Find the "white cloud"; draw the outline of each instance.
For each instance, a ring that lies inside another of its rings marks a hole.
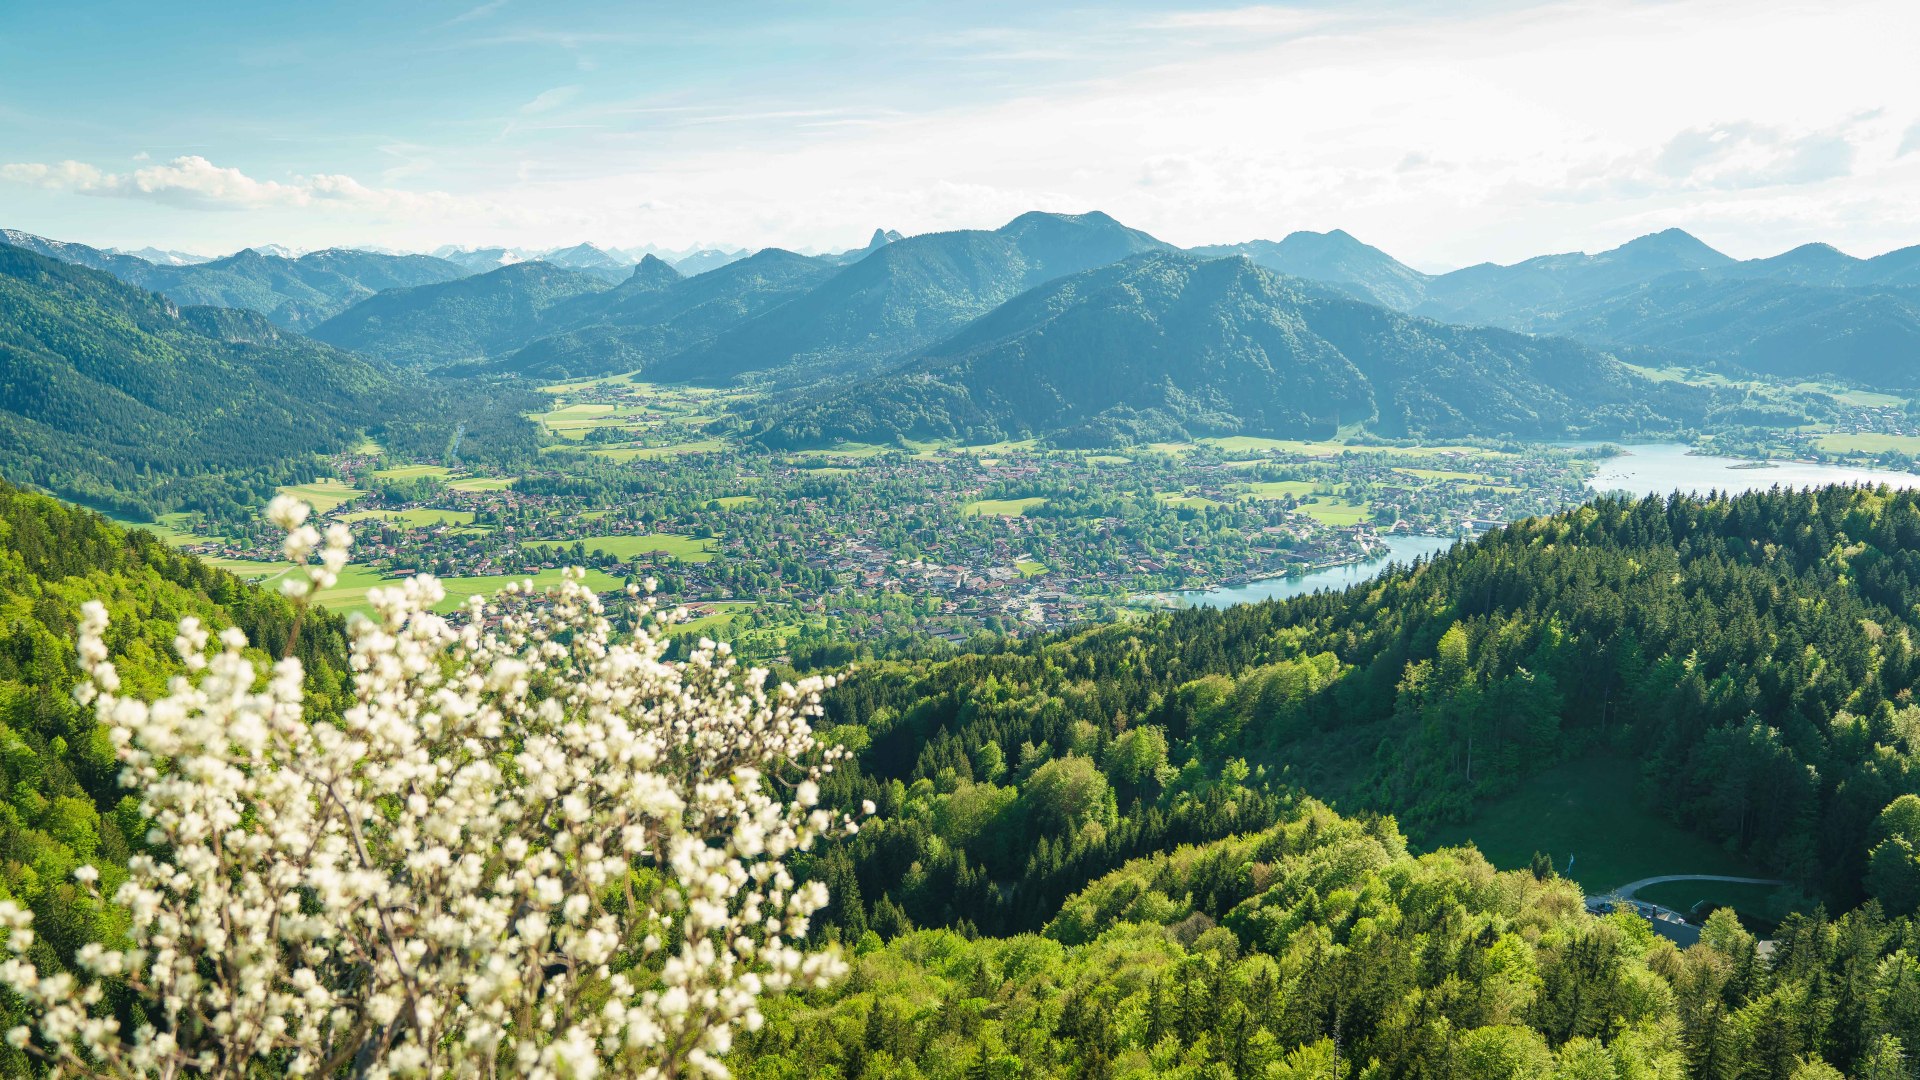
[[[108,172],[83,162],[65,161],[54,164],[18,163],[0,165],[0,179],[47,189],[91,196],[145,200],[184,209],[219,211],[262,210],[291,208],[336,207],[387,214],[479,209],[476,203],[435,192],[422,193],[366,186],[349,176],[334,174],[299,175],[284,182],[252,178],[236,168],[218,166],[201,156],[182,156],[160,165],[150,165],[127,172]]]
[[[1920,37],[1920,7],[1911,0],[1553,0],[1534,3],[1382,5],[1234,6],[1141,19],[1038,14],[1001,27],[966,27],[920,48],[872,79],[790,78],[765,86],[744,66],[721,92],[714,80],[671,89],[636,77],[623,100],[616,72],[595,76],[589,102],[567,85],[469,119],[488,136],[416,146],[383,136],[373,144],[384,156],[350,170],[382,188],[312,176],[259,181],[200,165],[144,181],[74,163],[0,167],[0,176],[65,191],[262,209],[233,228],[283,229],[284,240],[317,246],[365,237],[388,243],[685,245],[713,241],[823,248],[860,244],[876,225],[911,231],[997,225],[1024,209],[1105,210],[1127,223],[1187,245],[1341,227],[1412,262],[1460,264],[1614,245],[1650,228],[1681,225],[1735,255],[1773,254],[1787,237],[1824,239],[1864,255],[1920,240],[1920,105],[1912,95],[1911,43]],[[601,44],[659,45],[627,24],[585,34],[514,30],[489,40],[531,56]],[[459,197],[397,191],[404,182],[455,191]],[[407,199],[428,199],[434,213],[402,214]]]

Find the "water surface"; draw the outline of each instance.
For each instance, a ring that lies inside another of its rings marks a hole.
[[[1341,590],[1371,580],[1389,565],[1410,563],[1417,557],[1446,550],[1455,542],[1450,538],[1427,536],[1392,536],[1384,538],[1388,553],[1369,560],[1341,565],[1301,575],[1260,579],[1242,584],[1167,594],[1175,607],[1226,607],[1236,604],[1288,598],[1325,590]]]
[[[1734,494],[1774,487],[1801,488],[1839,484],[1884,484],[1898,488],[1920,488],[1920,474],[1799,462],[1771,462],[1757,469],[1754,462],[1725,456],[1695,455],[1682,443],[1624,445],[1625,455],[1601,461],[1587,487],[1599,492],[1626,491],[1636,495],[1666,495],[1678,491],[1704,495],[1710,491]]]

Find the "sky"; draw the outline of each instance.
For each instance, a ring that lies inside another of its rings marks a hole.
[[[1920,242],[1920,1],[1912,0],[1569,0],[1356,0],[1247,6],[1114,0],[1097,4],[858,2],[424,0],[303,4],[175,2],[33,4],[0,0],[0,225],[100,246],[171,248],[213,255],[264,243],[426,250],[445,245],[853,248],[880,226],[908,233],[996,226],[1026,210],[1101,211],[1174,243],[1192,246],[1341,228],[1425,270],[1610,246],[1675,225],[1738,257],[1759,257],[1818,240],[1863,257]]]

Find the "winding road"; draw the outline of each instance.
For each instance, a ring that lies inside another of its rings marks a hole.
[[[1633,898],[1638,890],[1655,885],[1673,882],[1694,881],[1775,886],[1783,886],[1789,883],[1783,880],[1717,875],[1678,874],[1649,877],[1625,884],[1605,895],[1628,899]]]
[[[1636,891],[1646,887],[1673,882],[1704,882],[1777,886],[1789,884],[1783,880],[1719,875],[1676,874],[1650,877],[1627,883],[1606,894],[1586,897],[1589,910],[1604,911],[1615,901],[1630,903],[1651,923],[1656,931],[1685,948],[1698,941],[1700,932],[1697,926],[1687,921],[1686,915],[1663,906],[1635,898]],[[1763,951],[1772,942],[1764,942]]]

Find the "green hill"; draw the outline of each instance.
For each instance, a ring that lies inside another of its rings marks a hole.
[[[126,688],[153,697],[181,670],[171,647],[178,618],[195,615],[212,631],[238,625],[268,656],[281,656],[293,627],[293,610],[284,600],[173,550],[144,531],[123,532],[96,514],[0,482],[0,784],[7,796],[0,808],[0,895],[34,909],[39,938],[30,954],[44,972],[61,970],[79,944],[109,937],[124,926],[125,915],[80,894],[70,875],[83,862],[98,866],[109,895],[146,832],[138,809],[120,785],[112,746],[91,712],[71,697],[77,674],[74,639],[82,603],[98,598],[113,617],[110,652]],[[306,665],[308,693],[322,714],[339,710],[345,669],[344,624],[321,610],[307,615],[295,651]],[[10,1048],[0,1065],[6,1075],[31,1075]]]
[[[1055,282],[1005,304],[899,370],[769,412],[754,429],[761,440],[780,446],[950,438],[984,441],[1040,435],[1076,447],[1229,434],[1323,438],[1345,424],[1363,423],[1390,435],[1514,434],[1534,437],[1659,427],[1705,407],[1704,395],[1672,393],[1636,378],[1610,358],[1570,341],[1443,325],[1377,308],[1262,269],[1245,258],[1203,260],[1183,253],[1145,255]]]
[[[804,293],[835,272],[829,263],[780,249],[767,249],[692,277],[667,279],[664,273],[644,261],[628,281],[606,292],[583,297],[554,318],[572,327],[533,341],[490,366],[494,370],[532,377],[561,379],[635,370],[659,362]]]
[[[188,265],[157,265],[135,257],[100,251],[83,245],[64,243],[13,231],[0,231],[0,240],[53,258],[107,272],[134,286],[163,294],[181,305],[208,305],[249,309],[265,315],[275,326],[304,331],[381,290],[448,281],[467,275],[467,270],[444,260],[423,255],[394,255],[350,249],[327,249],[292,259],[248,249],[226,257]]]
[[[1193,254],[1212,259],[1244,254],[1256,264],[1280,274],[1335,286],[1364,301],[1397,310],[1410,310],[1420,303],[1431,277],[1403,264],[1385,252],[1363,243],[1344,231],[1336,229],[1325,233],[1295,232],[1276,242],[1264,240],[1190,248]]]
[[[0,467],[0,474],[129,514],[188,507],[254,506],[275,484],[309,478],[314,453],[339,448],[392,412],[404,397],[391,372],[380,365],[276,328],[252,311],[180,307],[163,297],[126,285],[103,273],[45,258],[20,248],[0,246]]]
[[[1101,213],[1066,215],[1033,212],[992,231],[970,230],[912,236],[885,244],[807,292],[661,364],[655,373],[661,378],[718,383],[750,371],[775,371],[779,381],[798,384],[822,374],[867,371],[947,336],[970,321],[1040,284],[1144,252],[1168,246]]]
[[[1906,389],[1920,386],[1920,287],[1827,287],[1695,274],[1670,276],[1632,290],[1534,320],[1536,329],[1600,343],[1642,346],[1674,353],[1691,362],[1722,361],[1756,373],[1789,376],[1835,375],[1872,386]]]
[[[418,366],[477,359],[509,351],[564,324],[569,303],[610,288],[602,278],[540,262],[515,263],[490,272],[437,284],[389,290],[364,301],[312,328],[310,336],[340,347],[360,351],[401,365]]]

